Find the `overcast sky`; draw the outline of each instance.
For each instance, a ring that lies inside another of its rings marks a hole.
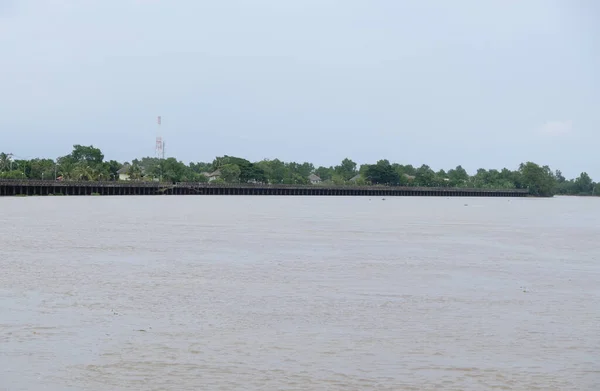
[[[184,161],[210,161],[217,155],[229,154],[256,160],[267,158],[312,162],[318,165],[334,165],[347,156],[362,164],[385,158],[405,164],[429,164],[434,170],[462,165],[471,172],[477,168],[516,168],[520,162],[530,160],[560,169],[569,177],[584,171],[600,180],[600,4],[592,0],[452,0],[57,0],[0,0],[0,150],[24,157],[44,156],[53,158],[69,153],[73,144],[96,145],[109,157],[122,161],[154,154],[158,115],[162,116],[161,134],[166,140],[166,154]]]

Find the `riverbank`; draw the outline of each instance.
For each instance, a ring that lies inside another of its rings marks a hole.
[[[178,183],[174,184],[154,182],[114,181],[110,182],[89,182],[18,180],[2,180],[0,184],[0,196],[44,196],[53,195],[76,196],[94,195],[101,196],[152,195],[211,195],[294,196],[381,196],[386,197],[403,196],[482,197],[521,197],[530,196],[527,189],[483,189],[416,187],[362,186],[285,185],[253,184],[221,184],[193,183]]]

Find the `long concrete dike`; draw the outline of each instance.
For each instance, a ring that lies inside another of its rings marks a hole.
[[[35,180],[0,180],[0,196],[40,196],[55,195],[74,196],[97,195],[103,196],[150,195],[226,195],[301,196],[432,196],[455,197],[524,197],[529,195],[528,189],[484,189],[416,187],[362,186],[291,185],[244,184],[172,183],[145,182],[131,181],[116,181],[106,182]]]

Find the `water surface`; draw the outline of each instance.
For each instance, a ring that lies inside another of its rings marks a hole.
[[[600,390],[600,199],[570,198],[536,199],[473,198],[261,197],[210,196],[146,197],[40,197],[0,199],[0,390],[459,390]]]

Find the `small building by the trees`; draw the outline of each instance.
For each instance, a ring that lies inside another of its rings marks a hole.
[[[311,184],[317,184],[322,182],[321,178],[315,174],[310,174],[308,178]]]
[[[130,178],[129,171],[131,167],[130,165],[126,163],[117,171],[119,181],[120,180],[129,180]]]

